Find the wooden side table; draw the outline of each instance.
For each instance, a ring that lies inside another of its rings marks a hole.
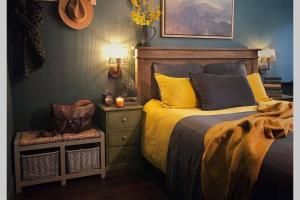
[[[108,169],[112,169],[117,168],[126,167],[137,164],[141,158],[139,142],[140,141],[141,119],[143,106],[139,105],[126,106],[122,108],[112,107],[107,107],[103,105],[98,105],[98,106],[95,122],[105,133],[106,137],[106,164]]]

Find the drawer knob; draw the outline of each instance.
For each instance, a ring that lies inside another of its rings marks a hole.
[[[123,136],[122,140],[125,141],[127,140],[127,136]]]
[[[122,121],[124,124],[127,120],[127,118],[125,117],[124,118],[123,116]]]

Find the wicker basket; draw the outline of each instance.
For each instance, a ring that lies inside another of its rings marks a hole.
[[[75,150],[66,150],[67,160],[67,165],[68,173],[79,173],[77,172],[87,171],[95,169],[100,169],[100,158],[99,153],[100,147],[96,147],[94,148],[90,148]]]
[[[59,153],[60,152],[57,151],[53,152],[45,153],[26,155],[21,155],[22,175],[23,180],[33,180],[47,178],[52,177],[59,176]]]

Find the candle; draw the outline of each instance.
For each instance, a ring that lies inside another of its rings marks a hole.
[[[124,107],[124,98],[120,97],[116,98],[116,106],[120,108],[123,107]]]

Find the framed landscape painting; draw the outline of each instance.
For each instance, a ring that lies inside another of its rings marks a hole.
[[[162,0],[162,18],[161,22],[162,37],[177,37],[200,38],[208,38],[229,39],[233,39],[234,0]]]

